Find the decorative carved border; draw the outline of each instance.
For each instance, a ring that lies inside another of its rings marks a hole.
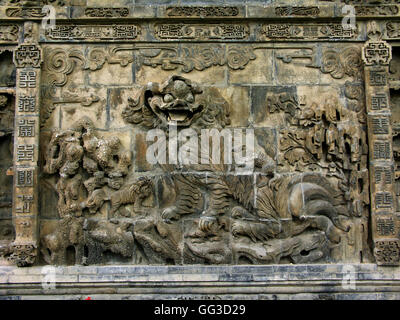
[[[368,136],[370,151],[369,161],[370,167],[371,215],[371,222],[372,234],[374,242],[374,253],[376,261],[378,265],[399,265],[399,258],[400,256],[398,235],[400,230],[397,230],[394,203],[394,163],[393,156],[389,82],[389,63],[392,57],[391,52],[391,46],[384,41],[380,40],[381,32],[371,32],[372,39],[367,41],[364,46],[362,52],[362,56],[364,63],[366,102],[368,118]],[[369,28],[375,28],[374,24],[370,23]]]
[[[129,8],[125,7],[119,8],[109,8],[101,7],[103,8],[97,7],[90,7],[85,9],[85,16],[93,18],[113,18],[126,17],[128,16],[130,12]]]
[[[242,24],[190,24],[176,23],[174,24],[156,24],[154,33],[156,38],[161,39],[177,39],[181,40],[185,39],[198,40],[241,40],[248,39],[250,33],[248,25]]]
[[[6,15],[7,17],[16,18],[41,18],[45,17],[48,13],[42,12],[42,7],[16,7],[14,8],[6,8]]]
[[[276,7],[275,10],[275,14],[278,16],[285,16],[283,17],[290,16],[318,16],[320,12],[320,11],[319,7],[315,6],[283,6],[281,7]]]
[[[234,17],[238,16],[239,12],[239,7],[235,6],[226,6],[228,7],[223,6],[219,7],[220,6],[200,6],[202,7],[196,6],[182,6],[172,7],[173,6],[166,8],[166,14],[170,17]]]
[[[206,42],[211,41],[227,42],[232,41],[252,43],[257,42],[284,40],[302,41],[307,40],[312,41],[317,40],[334,41],[338,40],[351,41],[363,36],[359,33],[363,28],[358,26],[354,29],[344,29],[341,23],[274,23],[262,24],[255,22],[248,22],[194,23],[177,21],[173,23],[159,23],[147,22],[135,24],[99,24],[68,24],[58,23],[53,29],[49,28],[42,32],[41,37],[45,42],[75,41],[86,42],[98,41],[102,42],[113,41],[128,41],[156,43],[173,40]]]
[[[337,23],[323,24],[311,24],[307,23],[303,24],[294,24],[288,23],[284,24],[280,23],[271,23],[267,24],[263,24],[261,32],[267,39],[280,39],[284,40],[289,39],[354,39],[357,35],[357,29],[344,29],[342,25]]]
[[[138,34],[140,34],[141,30],[139,26],[131,24],[115,24],[111,25],[57,25],[53,28],[46,29],[45,35],[47,39],[56,40],[124,40],[129,41],[137,38]]]
[[[38,235],[38,225],[37,221],[39,213],[38,202],[38,170],[39,148],[39,130],[40,126],[39,109],[40,104],[39,95],[42,55],[41,49],[36,42],[38,35],[37,26],[27,21],[24,26],[25,39],[16,49],[14,53],[14,63],[17,69],[15,121],[14,144],[14,169],[13,218],[16,231],[16,237],[11,247],[12,252],[10,259],[19,266],[26,266],[34,263],[37,255]]]
[[[102,19],[107,18],[128,19],[132,18],[139,19],[152,19],[156,18],[173,19],[208,19],[219,18],[223,19],[252,18],[263,18],[278,17],[290,20],[298,18],[331,18],[343,16],[342,11],[342,7],[347,2],[338,3],[334,1],[325,0],[323,5],[296,6],[286,5],[275,5],[271,4],[267,5],[259,3],[250,3],[242,5],[205,5],[167,6],[127,5],[123,7],[96,7],[72,6],[58,5],[53,2],[51,4],[56,7],[56,19],[61,20],[70,18],[77,19]],[[389,0],[378,4],[370,1],[362,2],[350,2],[355,8],[357,17],[394,17],[399,15],[399,2]],[[42,12],[42,8],[39,3],[34,1],[28,6],[22,6],[15,3],[10,3],[0,11],[0,17],[9,18],[35,18],[39,19],[46,16],[46,12]]]
[[[375,16],[394,16],[398,14],[399,12],[399,6],[397,5],[376,5],[364,6],[358,5],[360,6],[355,6],[356,17]]]
[[[371,39],[365,45],[362,54],[365,63],[366,97],[368,112],[368,124],[369,130],[371,174],[372,222],[377,264],[399,264],[399,239],[393,217],[393,169],[393,165],[391,141],[391,116],[389,106],[388,67],[391,57],[390,45],[381,40]],[[37,204],[37,156],[39,129],[39,97],[40,67],[42,56],[39,45],[33,41],[26,39],[16,50],[14,60],[17,67],[17,85],[15,151],[15,174],[13,215],[17,231],[17,237],[13,245],[14,251],[12,258],[20,265],[31,264],[37,244],[36,235],[38,209]],[[184,72],[190,72],[194,70],[203,70],[212,66],[225,65],[234,70],[243,68],[255,58],[253,45],[246,46],[218,44],[195,44],[178,46],[169,45],[149,46],[119,46],[106,50],[102,48],[95,48],[86,57],[84,52],[64,52],[66,68],[53,73],[61,78],[51,82],[56,86],[64,85],[68,76],[76,66],[86,69],[95,70],[101,69],[105,63],[118,63],[125,66],[137,58],[139,65],[159,67],[165,70],[180,70]],[[80,41],[80,32],[89,32],[85,39],[92,37],[89,26],[78,25],[67,30],[68,36]],[[328,52],[322,59],[321,72],[328,73],[334,78],[340,78],[341,70],[332,70],[324,66],[323,60],[332,58],[332,54]],[[270,26],[278,26],[282,24],[269,24],[263,26],[262,33],[269,38],[277,37]],[[205,25],[205,39],[211,39],[218,34],[210,25]],[[293,38],[313,38],[304,34],[307,25],[296,25],[303,29],[298,33],[291,33]],[[321,34],[322,24],[309,24],[310,28],[318,29],[316,39],[326,39]],[[56,34],[57,30],[47,35],[54,40],[66,40],[66,35]],[[180,34],[186,35],[180,25],[178,35],[169,37],[169,26],[166,38],[161,39],[181,39]],[[121,55],[125,51],[135,52],[131,56]],[[238,39],[246,39],[249,33],[244,37],[239,31]],[[98,26],[103,33],[107,26]],[[25,31],[29,31],[29,24],[25,24]],[[195,24],[190,26],[199,27],[203,24]],[[81,97],[82,104],[88,102]],[[295,30],[296,24],[289,26]],[[97,100],[94,96],[90,103]],[[105,36],[105,40],[114,39]],[[37,33],[33,38],[38,39]],[[136,30],[136,37],[140,30]],[[222,37],[217,39],[231,39]],[[242,24],[231,24],[241,26]]]

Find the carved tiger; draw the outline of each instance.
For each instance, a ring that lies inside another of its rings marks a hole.
[[[133,183],[119,190],[112,193],[110,197],[111,205],[111,209],[110,211],[111,215],[114,215],[122,205],[132,204],[136,207],[140,205],[142,200],[146,198],[151,195],[153,185],[151,180],[143,177]]]
[[[275,162],[264,153],[260,156],[254,153],[253,158],[248,160],[253,161],[260,171],[268,176],[255,186],[252,175],[227,175],[228,166],[211,164],[182,166],[168,164],[160,165],[165,172],[174,172],[173,177],[178,195],[174,206],[164,209],[161,216],[166,222],[177,219],[182,215],[194,213],[203,199],[203,189],[208,193],[208,207],[204,209],[202,216],[206,219],[223,215],[231,210],[232,202],[238,202],[248,214],[250,219],[255,219],[257,224],[243,223],[245,217],[239,215],[235,216],[234,233],[247,235],[252,239],[270,239],[285,234],[296,232],[300,233],[310,226],[328,233],[329,237],[336,242],[337,238],[334,228],[347,229],[340,225],[338,217],[344,210],[339,209],[340,205],[329,195],[330,188],[328,183],[319,179],[317,174],[310,178],[306,184],[291,177],[276,180],[271,187],[268,183],[274,180],[271,171]],[[162,84],[150,83],[141,91],[140,96],[129,100],[128,106],[124,110],[122,114],[125,121],[142,127],[146,129],[165,129],[170,125],[176,125],[179,130],[189,127],[199,132],[205,128],[214,128],[221,129],[230,124],[230,112],[228,103],[215,88],[203,88],[187,79],[179,76],[172,76]],[[309,221],[286,231],[281,224],[281,219],[293,217]],[[298,195],[298,190],[305,186],[309,192],[308,203],[302,202]],[[192,174],[184,173],[187,168],[200,174]],[[279,183],[285,186],[275,187]],[[199,223],[199,228],[202,228],[203,223]],[[175,173],[183,168],[180,174]],[[256,186],[258,193],[254,193]],[[315,215],[322,216],[315,219]]]

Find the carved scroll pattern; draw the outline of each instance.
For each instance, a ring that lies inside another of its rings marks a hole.
[[[188,73],[194,70],[203,70],[215,66],[222,66],[226,65],[233,70],[244,69],[247,64],[256,57],[251,46],[225,45],[185,45],[180,48],[176,46],[164,45],[159,47],[155,46],[131,46],[127,45],[107,48],[101,47],[92,47],[87,55],[80,49],[49,49],[45,51],[45,60],[44,69],[46,73],[45,82],[42,88],[45,101],[41,117],[43,125],[50,116],[58,103],[79,102],[84,106],[88,106],[95,102],[99,101],[99,97],[94,94],[87,95],[64,91],[61,96],[57,96],[57,88],[66,86],[70,75],[77,68],[94,71],[102,69],[105,63],[114,64],[119,64],[124,67],[134,61],[139,66],[160,67],[164,70],[181,70]],[[135,56],[131,52],[135,52]]]

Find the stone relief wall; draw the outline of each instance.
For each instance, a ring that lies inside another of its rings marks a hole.
[[[345,3],[357,3],[360,16],[392,16],[399,12],[396,0],[377,6],[350,1],[322,1],[316,6],[284,6],[278,4],[264,7],[264,17],[289,17],[281,23],[246,19],[247,15],[262,14],[242,6],[166,6],[158,8],[166,20],[142,21],[133,19],[130,6],[108,8],[76,6],[69,19],[61,19],[53,29],[42,30],[36,22],[0,25],[0,39],[13,53],[13,65],[7,55],[0,55],[0,63],[7,66],[0,75],[0,149],[10,155],[1,161],[0,239],[2,263],[67,265],[116,264],[279,264],[367,262],[395,265],[399,262],[398,222],[399,200],[398,165],[400,150],[397,106],[400,102],[397,48],[386,42],[398,38],[396,21],[359,21],[356,29],[345,30],[337,18],[329,22],[306,20],[292,22],[291,17],[325,17]],[[205,129],[233,133],[219,142],[221,146],[235,141],[235,132],[254,131],[255,145],[242,164],[236,157],[232,163],[213,163],[209,148],[200,137]],[[39,5],[15,1],[2,8],[1,14],[13,19],[40,18]],[[167,147],[158,155],[158,164],[151,163],[147,156],[155,140],[147,138],[153,132],[164,133]],[[180,151],[196,145],[201,152],[171,161],[173,147]],[[112,25],[99,21],[81,22],[81,18],[116,18]],[[52,2],[60,15],[64,5]],[[242,170],[248,163],[255,164],[251,171]]]
[[[58,212],[46,210],[49,219],[42,219],[41,248],[47,263],[66,263],[67,246],[75,247],[75,263],[109,263],[118,258],[128,263],[204,263],[208,264],[251,263],[304,263],[318,261],[359,261],[361,255],[368,260],[367,234],[361,230],[368,228],[368,179],[365,105],[363,101],[361,52],[359,47],[343,45],[345,56],[339,57],[340,49],[320,46],[324,53],[321,65],[310,68],[306,63],[301,68],[309,74],[300,82],[291,63],[284,57],[273,60],[273,56],[289,56],[307,48],[275,50],[244,45],[185,45],[182,66],[170,66],[169,59],[141,62],[145,52],[115,47],[88,47],[89,56],[79,55],[79,46],[51,48],[45,47],[44,76],[55,89],[50,93],[67,101],[42,109],[42,140],[44,158],[43,181],[46,185],[42,200],[46,203],[52,193],[57,192]],[[226,165],[169,165],[151,166],[146,160],[146,134],[149,129],[167,130],[169,122],[177,120],[177,132],[189,127],[200,134],[201,129],[254,128],[258,147],[255,153],[255,172],[247,175],[237,175]],[[74,89],[82,101],[68,100]],[[315,48],[311,46],[305,61],[312,60]],[[271,61],[271,65],[262,63],[258,60]],[[69,73],[71,66],[75,63],[75,69]],[[49,104],[54,101],[49,93]],[[67,233],[65,225],[71,226]]]

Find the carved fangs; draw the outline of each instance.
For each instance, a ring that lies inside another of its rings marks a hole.
[[[202,110],[202,106],[196,103],[196,95],[203,92],[194,84],[191,81],[179,76],[173,76],[160,86],[153,83],[149,84],[146,93],[146,100],[153,111],[160,119],[168,123],[175,123],[179,126],[189,126],[193,120]]]

